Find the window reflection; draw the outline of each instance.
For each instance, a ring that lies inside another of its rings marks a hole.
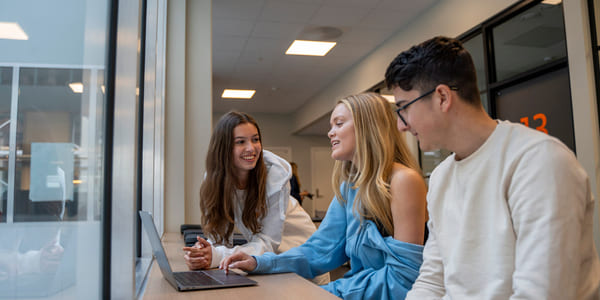
[[[493,38],[496,72],[496,80],[501,81],[517,74],[551,62],[566,57],[566,48],[562,4],[555,5],[551,4],[539,3],[539,4],[523,12],[498,26],[493,29]]]
[[[0,222],[2,223],[6,222],[7,205],[8,179],[8,166],[9,144],[10,112],[11,96],[12,74],[12,67],[0,67],[0,196]]]
[[[38,1],[7,1],[0,11],[0,22],[15,22],[28,36],[26,40],[0,39],[0,140],[0,299],[99,299],[102,294],[102,279],[101,208],[104,196],[102,192],[104,163],[103,150],[105,143],[104,128],[105,117],[103,88],[109,3],[105,1],[73,0]]]

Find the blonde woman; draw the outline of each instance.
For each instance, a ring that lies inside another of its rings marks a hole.
[[[209,149],[206,159],[207,173],[200,190],[200,207],[202,215],[202,227],[209,240],[198,237],[198,242],[192,247],[184,247],[184,259],[189,269],[193,270],[213,268],[218,266],[223,259],[236,251],[257,255],[267,252],[280,253],[304,243],[316,229],[309,216],[290,195],[289,179],[291,175],[291,167],[285,160],[262,148],[262,138],[257,122],[248,114],[232,111],[223,115],[216,125],[210,140]],[[233,234],[235,226],[249,243],[233,247]],[[329,282],[329,275],[325,274],[313,280],[320,284]]]
[[[426,187],[417,165],[411,156],[395,125],[396,117],[389,103],[377,94],[368,93],[348,97],[340,100],[333,111],[330,119],[331,129],[328,134],[332,147],[332,156],[336,161],[332,182],[336,192],[325,217],[316,233],[304,244],[279,255],[269,253],[259,256],[250,256],[243,253],[237,253],[221,262],[222,269],[237,268],[254,273],[269,273],[294,272],[306,278],[311,278],[334,269],[349,261],[351,268],[343,277],[322,287],[336,296],[348,299],[403,299],[417,277],[421,263],[426,219]]]

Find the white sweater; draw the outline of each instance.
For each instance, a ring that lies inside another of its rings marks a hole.
[[[456,161],[453,154],[435,169],[430,179],[428,198],[429,224],[430,234],[424,250],[424,261],[418,278],[406,299],[478,299],[598,299],[600,267],[593,240],[593,218],[594,204],[587,175],[570,150],[557,139],[518,124],[501,121],[484,144],[475,152],[461,161]]]
[[[213,245],[211,268],[217,267],[223,259],[237,250],[240,250],[250,255],[260,255],[267,252],[281,253],[293,247],[303,244],[316,230],[315,226],[310,217],[290,194],[289,180],[291,176],[291,168],[287,161],[264,149],[263,156],[267,170],[267,185],[266,189],[267,213],[263,220],[261,232],[254,234],[242,222],[242,214],[246,191],[240,190],[235,191],[234,208],[235,225],[249,243],[231,248],[220,245]]]

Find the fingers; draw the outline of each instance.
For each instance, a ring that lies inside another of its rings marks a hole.
[[[201,237],[199,236],[197,236],[197,241],[198,239],[197,245],[198,243],[201,248],[211,247],[211,244],[207,241]]]
[[[236,252],[222,261],[219,268],[224,270],[228,274],[230,268],[236,268],[240,269],[244,271],[251,271],[255,269],[257,264],[255,258],[245,253],[241,252]]]
[[[211,252],[211,248],[207,248],[189,247],[183,247],[182,250],[184,251],[185,255],[187,255],[191,257],[206,257],[210,256]]]
[[[209,268],[210,266],[211,261],[207,259],[208,258],[202,256],[200,257],[191,257],[188,255],[184,255],[184,259],[186,264],[190,270],[194,270],[205,269]]]

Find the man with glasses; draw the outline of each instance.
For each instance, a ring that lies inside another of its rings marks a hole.
[[[587,175],[570,150],[556,138],[521,125],[490,118],[481,104],[473,61],[458,39],[435,37],[399,54],[390,64],[385,74],[387,87],[393,91],[397,105],[399,131],[408,131],[416,137],[422,151],[444,149],[454,152],[434,170],[429,181],[428,204],[430,234],[425,246],[420,274],[406,299],[597,299],[600,282],[600,265],[593,241],[593,219],[594,203]]]

